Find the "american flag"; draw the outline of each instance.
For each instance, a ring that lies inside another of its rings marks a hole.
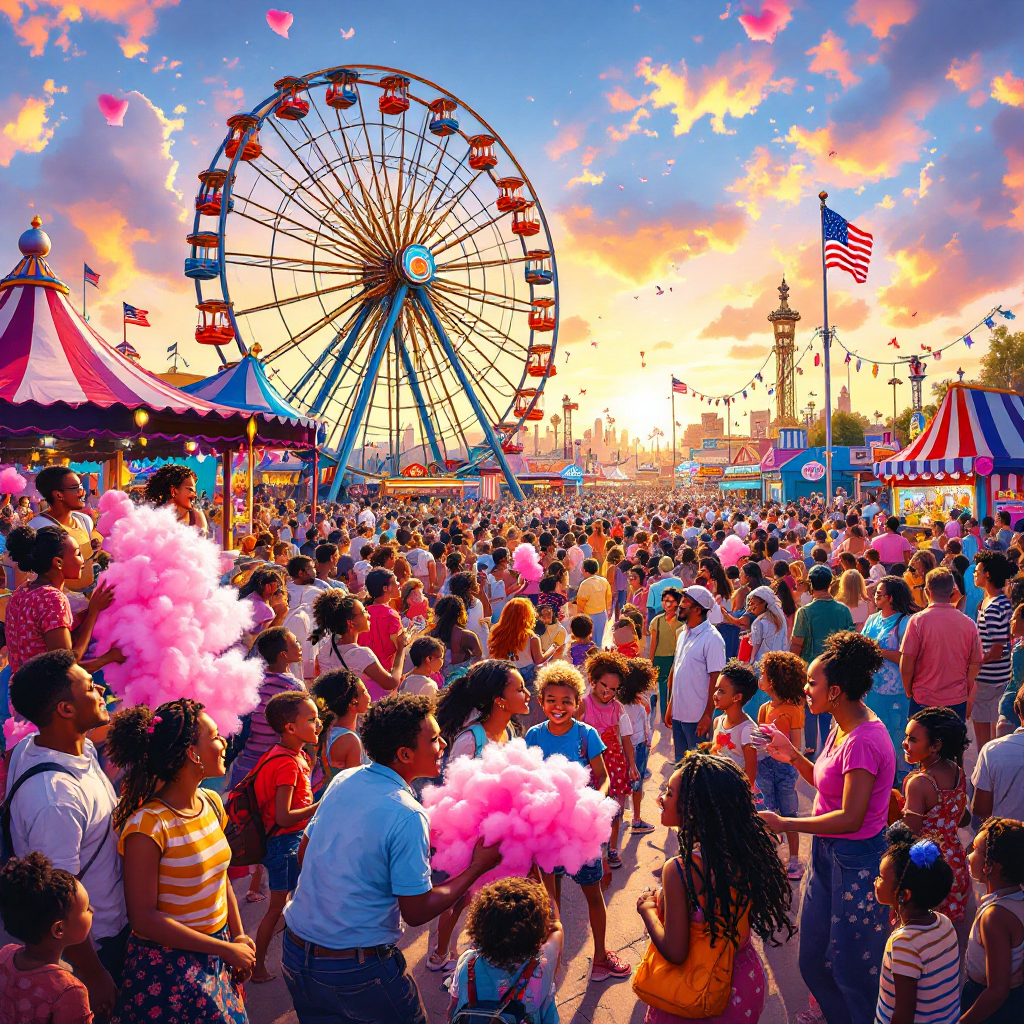
[[[144,327],[149,327],[151,326],[147,318],[148,311],[137,308],[127,303],[123,303],[124,323]]]
[[[88,264],[84,264],[84,278],[85,282],[98,288],[100,275],[89,267]]]
[[[825,207],[823,211],[823,224],[825,244],[825,265],[845,270],[850,273],[858,283],[865,283],[872,250],[873,238],[871,234],[861,230],[830,209]]]
[[[672,376],[672,392],[680,394],[687,394],[687,385],[683,382]]]

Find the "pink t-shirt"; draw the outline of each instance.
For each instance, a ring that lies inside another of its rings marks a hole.
[[[31,587],[25,585],[16,590],[9,600],[5,622],[9,661],[12,674],[28,659],[47,650],[44,634],[53,629],[64,627],[71,629],[73,620],[69,599],[62,591],[50,585]]]
[[[887,531],[874,539],[871,546],[878,551],[881,561],[887,565],[897,564],[904,561],[904,552],[909,551],[914,552],[914,548],[902,534],[894,534]]]
[[[902,654],[916,658],[912,688],[913,698],[923,706],[952,706],[968,700],[967,671],[972,662],[982,662],[982,649],[978,629],[973,620],[950,604],[935,604],[912,616],[908,624],[901,647]]]
[[[858,769],[867,769],[874,777],[874,782],[863,824],[855,833],[829,836],[833,839],[864,839],[876,836],[887,824],[890,795],[894,784],[896,760],[892,741],[884,724],[875,718],[856,727],[837,750],[833,747],[838,728],[834,725],[814,766],[814,781],[817,788],[813,809],[814,816],[841,810],[846,773]]]
[[[30,1024],[91,1024],[93,1018],[85,985],[66,968],[58,965],[47,965],[24,971],[18,969],[14,962],[14,955],[24,947],[13,943],[0,948],[0,1020]]]

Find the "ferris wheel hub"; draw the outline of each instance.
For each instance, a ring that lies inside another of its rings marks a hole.
[[[427,247],[421,244],[415,243],[404,246],[398,254],[395,261],[396,269],[399,275],[404,281],[413,286],[421,286],[429,283],[434,277],[436,268],[433,255]]]

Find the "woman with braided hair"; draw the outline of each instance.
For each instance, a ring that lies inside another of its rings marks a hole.
[[[757,815],[746,776],[731,760],[691,751],[669,779],[667,791],[659,799],[662,808],[661,823],[678,830],[680,855],[665,862],[661,891],[644,890],[636,904],[655,948],[666,960],[685,969],[694,923],[699,922],[712,943],[726,942],[735,945],[731,990],[726,1008],[719,1016],[704,1019],[723,1024],[757,1021],[766,1003],[767,985],[763,964],[750,937],[753,930],[765,941],[777,946],[776,933],[784,929],[790,938],[796,931],[789,919],[792,892],[770,831]],[[646,1024],[680,1024],[685,1018],[651,1006],[644,1017]]]
[[[791,763],[816,793],[811,817],[783,817],[771,811],[760,812],[767,826],[777,832],[800,832],[812,834],[811,873],[801,907],[800,973],[830,1024],[856,1024],[873,1019],[878,994],[879,976],[889,928],[888,909],[877,903],[871,886],[887,846],[885,832],[896,764],[894,748],[885,725],[863,702],[883,661],[877,642],[859,633],[842,630],[826,638],[822,654],[810,663],[806,690],[811,714],[832,714],[833,723],[820,755],[813,763],[797,750],[785,734],[775,729],[766,751],[777,760]]]
[[[226,875],[232,854],[223,832],[226,816],[219,795],[199,787],[204,778],[224,776],[226,743],[200,703],[184,698],[159,706],[154,712],[143,704],[115,715],[108,739],[108,754],[115,765],[125,771],[121,799],[112,819],[115,829],[121,829],[119,849],[123,857],[126,905],[131,926],[124,980],[111,1020],[112,1024],[243,1024],[247,1019],[239,984],[251,975],[255,962],[255,943],[244,933],[237,904]]]
[[[196,495],[196,475],[189,467],[177,464],[169,464],[159,468],[148,481],[145,490],[145,497],[157,507],[170,506],[174,512],[178,521],[185,523],[199,531],[202,536],[208,536],[208,525],[204,513],[195,507]]]

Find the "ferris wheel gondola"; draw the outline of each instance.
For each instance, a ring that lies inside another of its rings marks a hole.
[[[185,274],[195,280],[200,320],[196,340],[208,345],[234,342],[242,354],[258,343],[261,363],[274,368],[290,403],[327,423],[327,448],[336,452],[339,467],[327,498],[336,498],[345,472],[359,471],[353,460],[370,445],[386,446],[391,475],[401,473],[403,459],[447,473],[456,453],[464,468],[493,457],[515,497],[523,496],[505,455],[522,450],[516,438],[524,423],[543,419],[543,389],[555,369],[558,316],[557,269],[547,221],[528,176],[494,130],[459,98],[421,77],[382,66],[346,66],[278,80],[274,93],[252,111],[227,118],[228,133],[208,169],[202,172]]]

